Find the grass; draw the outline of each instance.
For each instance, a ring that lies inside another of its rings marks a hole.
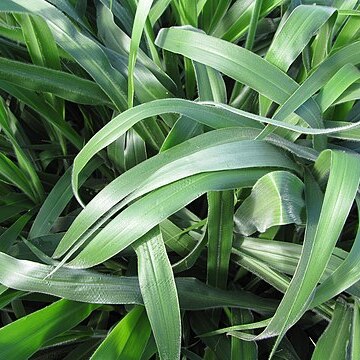
[[[359,359],[360,350],[360,233],[359,229],[360,133],[360,13],[358,1],[223,0],[125,0],[59,0],[55,1],[1,0],[0,11],[0,359],[183,360],[284,359],[288,360]]]

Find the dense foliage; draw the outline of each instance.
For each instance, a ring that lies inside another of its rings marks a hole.
[[[0,359],[184,360],[213,359],[359,360],[360,356],[360,232],[359,228],[360,132],[360,8],[357,0],[239,0],[0,0]]]

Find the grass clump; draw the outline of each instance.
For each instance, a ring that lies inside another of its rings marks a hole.
[[[125,0],[67,0],[55,1],[1,0],[0,13],[0,359],[184,360],[205,359],[359,359],[360,350],[360,266],[359,197],[360,165],[359,154],[360,41],[359,2],[322,1],[208,0]]]

